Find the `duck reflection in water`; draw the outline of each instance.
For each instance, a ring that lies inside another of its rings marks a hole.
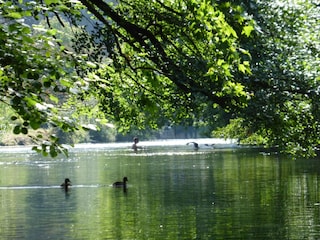
[[[124,177],[122,182],[120,181],[114,182],[113,185],[114,188],[123,188],[124,193],[125,192],[127,191],[127,187],[126,183],[128,180],[128,178],[126,177]]]
[[[69,178],[65,178],[64,184],[63,182],[60,186],[62,187],[60,188],[62,188],[67,192],[68,191],[70,186],[72,186],[71,183],[70,179]]]

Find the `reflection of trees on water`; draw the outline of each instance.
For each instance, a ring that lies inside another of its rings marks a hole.
[[[32,155],[15,163],[5,164],[0,165],[1,185],[8,185],[51,185],[55,178],[57,188],[35,188],[20,190],[0,190],[0,195],[2,204],[0,222],[4,226],[2,234],[7,235],[11,229],[18,229],[24,225],[24,236],[35,240],[35,236],[68,236],[73,239],[87,238],[136,239],[252,239],[252,235],[257,239],[302,239],[307,236],[320,237],[316,230],[319,223],[319,160],[294,160],[282,158],[276,155],[262,155],[259,150],[237,149],[213,149],[209,151],[187,151],[176,148],[168,152],[167,146],[152,153],[152,147],[148,152],[141,154],[133,154],[123,150],[93,149],[71,153],[69,159],[49,159]],[[126,175],[129,179],[127,192],[112,187],[112,182]],[[67,176],[72,180],[73,185],[67,196],[59,187],[62,177]],[[6,161],[0,157],[1,163]],[[15,231],[17,237],[21,233]]]
[[[310,229],[310,221],[316,226],[319,222],[319,211],[318,207],[319,199],[319,187],[318,166],[315,171],[305,160],[296,162],[290,159],[279,159],[276,157],[262,157],[258,155],[247,155],[243,158],[238,156],[232,160],[228,159],[220,162],[219,170],[215,171],[215,179],[217,192],[221,193],[217,196],[215,205],[217,217],[225,219],[220,223],[229,222],[234,222],[230,227],[230,231],[236,229],[241,229],[242,234],[247,232],[248,236],[240,234],[239,237],[249,237],[251,232],[257,238],[268,235],[269,239],[278,239],[279,237],[287,239],[301,239],[307,235],[313,236],[317,231],[316,227]],[[300,230],[303,227],[311,230],[306,232]]]

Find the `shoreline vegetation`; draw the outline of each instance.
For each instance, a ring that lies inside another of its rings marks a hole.
[[[0,146],[25,146],[38,144],[33,141],[33,137],[40,134],[38,131],[36,134],[36,132],[28,134],[28,135],[19,134],[19,135],[9,132],[10,133],[5,133],[0,139]],[[49,134],[44,131],[42,131],[41,134],[45,136],[48,135],[49,137]]]

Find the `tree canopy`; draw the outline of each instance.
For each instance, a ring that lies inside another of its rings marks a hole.
[[[248,131],[245,135],[255,132],[268,137],[269,143],[288,150],[290,145],[312,152],[318,143],[317,103],[319,44],[316,32],[310,32],[310,27],[317,27],[316,6],[302,1],[289,7],[285,5],[279,6],[258,1],[237,2],[192,0],[184,1],[156,0],[96,1],[82,0],[49,0],[33,1],[0,1],[0,79],[1,89],[0,100],[15,110],[10,119],[15,123],[14,133],[28,134],[30,128],[36,130],[40,128],[56,127],[66,131],[75,131],[81,128],[95,128],[91,125],[78,119],[83,115],[100,122],[115,124],[119,130],[126,131],[133,127],[138,128],[150,126],[155,128],[184,121],[200,122],[216,127],[220,118],[226,123],[231,119],[241,118],[246,121],[238,121]],[[54,156],[63,150],[56,135],[46,139],[40,134],[33,139],[42,146],[37,150]],[[303,12],[305,6],[309,8],[308,15]],[[309,49],[302,47],[308,42]],[[314,41],[306,42],[310,36]]]
[[[313,156],[319,145],[319,83],[320,77],[319,53],[320,47],[319,22],[319,7],[311,2],[299,1],[280,1],[274,2],[256,1],[257,5],[252,5],[251,12],[258,28],[252,40],[243,46],[250,51],[252,57],[251,66],[252,75],[243,79],[243,84],[254,93],[247,108],[241,113],[242,122],[248,134],[258,133],[264,137],[269,145],[277,146],[283,151],[294,155]]]

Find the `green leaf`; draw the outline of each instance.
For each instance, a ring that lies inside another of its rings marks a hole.
[[[27,103],[29,106],[35,106],[38,102],[33,99],[34,98],[29,97],[25,97],[24,99]]]
[[[50,156],[54,158],[55,157],[59,154],[58,153],[56,149],[52,144],[50,147]]]
[[[7,14],[6,17],[11,18],[18,19],[22,18],[22,17],[21,13],[17,12],[11,12]]]
[[[61,86],[62,85],[66,87],[70,87],[73,85],[70,83],[71,82],[66,79],[60,79]]]
[[[59,101],[59,99],[55,96],[51,94],[49,96],[50,100],[57,104]]]
[[[60,3],[60,0],[45,0],[45,2],[44,0],[45,4],[49,5],[52,4],[56,4]]]
[[[250,25],[246,26],[245,26],[242,31],[241,34],[243,34],[247,36],[248,37],[249,37],[251,33],[254,29],[254,27]]]
[[[47,31],[48,34],[52,36],[56,35],[57,31],[56,29],[51,29]]]
[[[246,73],[246,68],[243,64],[239,64],[238,67],[239,71],[243,73]]]
[[[17,125],[17,126],[14,127],[13,132],[15,134],[20,134],[21,132],[21,127]]]
[[[40,128],[41,124],[40,122],[33,120],[31,121],[29,122],[31,123],[29,123],[31,127],[31,128],[35,130]]]
[[[96,64],[90,61],[88,61],[86,62],[88,67],[92,68],[96,68],[98,66]]]
[[[21,129],[21,133],[26,134],[28,134],[28,129],[24,127],[22,128]]]

